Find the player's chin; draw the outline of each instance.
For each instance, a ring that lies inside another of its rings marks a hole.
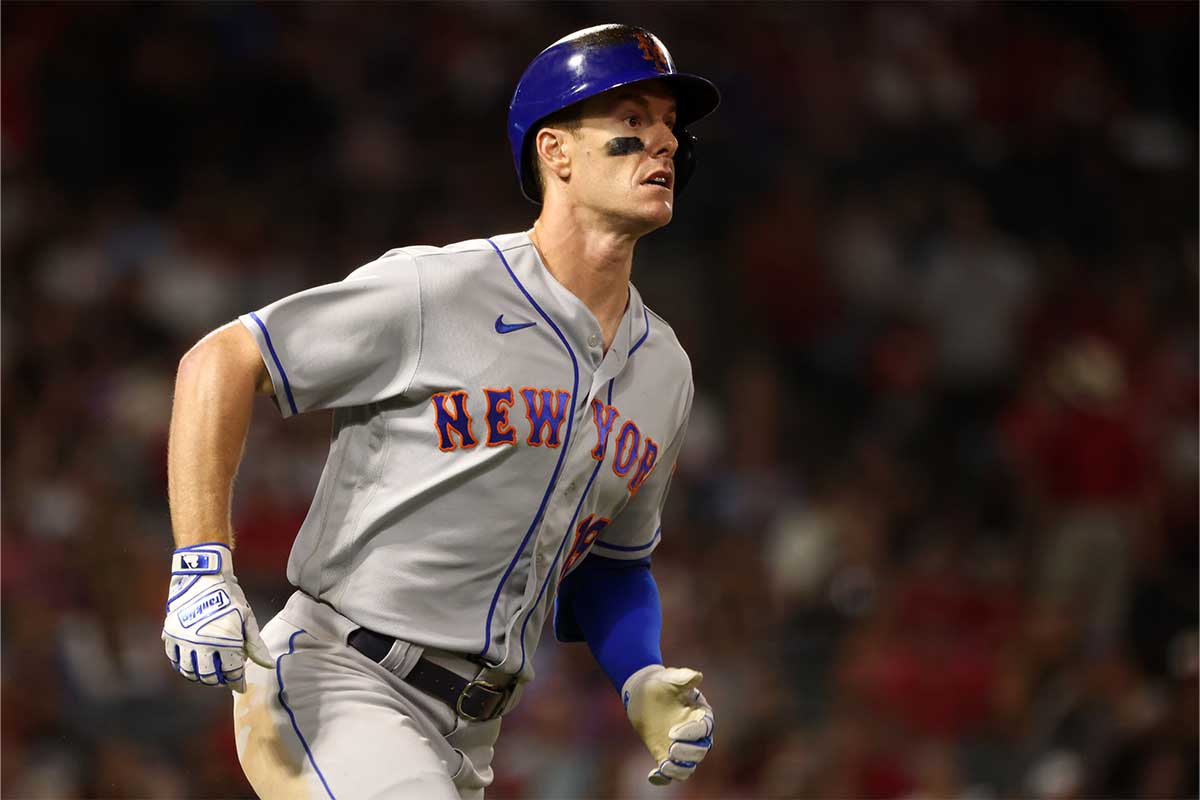
[[[647,232],[667,225],[673,217],[674,196],[656,197],[639,204],[637,216],[642,223],[647,227]]]

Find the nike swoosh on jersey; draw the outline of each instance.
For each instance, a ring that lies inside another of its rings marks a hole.
[[[511,324],[503,322],[503,313],[495,320],[495,331],[500,334],[505,334],[531,327],[536,325],[536,322],[528,322],[515,324]]]

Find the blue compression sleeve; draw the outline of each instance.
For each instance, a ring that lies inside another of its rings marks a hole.
[[[662,663],[660,644],[662,621],[661,604],[656,584],[650,570],[648,558],[634,561],[611,559],[591,554],[563,581],[558,594],[555,618],[555,636],[562,641],[587,641],[594,657],[619,692],[632,673],[648,665]]]

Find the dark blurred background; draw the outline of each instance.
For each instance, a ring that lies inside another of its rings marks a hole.
[[[538,678],[498,742],[493,798],[640,797],[988,798],[1197,797],[1197,762],[1197,7],[1196,3],[948,4],[28,4],[2,4],[3,513],[1,791],[5,797],[250,797],[235,759],[228,693],[188,685],[170,672],[159,641],[171,540],[165,493],[165,448],[174,366],[204,332],[289,292],[337,279],[396,245],[445,243],[528,228],[537,211],[520,197],[503,130],[507,101],[524,65],[552,40],[586,25],[622,20],[652,28],[685,68],[712,78],[725,92],[720,112],[698,125],[702,164],[671,225],[640,246],[633,277],[650,305],[673,324],[693,359],[698,398],[654,567],[666,604],[665,658],[701,668],[719,721],[715,750],[691,782],[663,791],[644,784],[648,759],[586,647],[548,641],[538,655]],[[330,420],[322,414],[285,423],[261,400],[237,487],[238,572],[264,622],[288,596],[283,565],[323,463]]]

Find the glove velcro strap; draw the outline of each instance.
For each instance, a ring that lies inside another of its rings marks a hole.
[[[171,575],[205,575],[221,573],[224,565],[224,560],[228,554],[228,549],[220,545],[200,545],[176,550],[172,557],[172,564]]]

